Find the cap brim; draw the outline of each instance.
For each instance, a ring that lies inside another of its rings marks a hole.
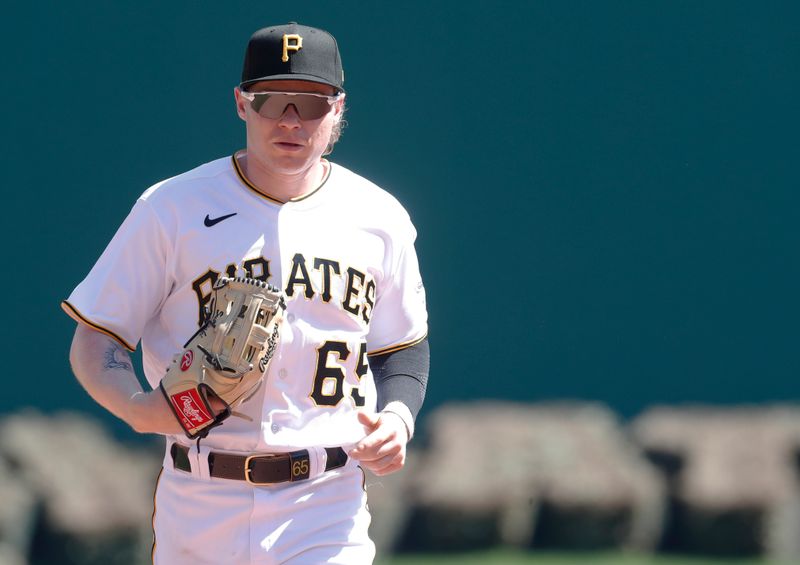
[[[313,75],[301,74],[283,74],[279,75],[271,75],[267,77],[253,79],[240,83],[240,89],[244,90],[251,85],[260,82],[265,82],[285,80],[293,80],[306,81],[331,86],[338,92],[344,92],[343,88],[323,79]]]

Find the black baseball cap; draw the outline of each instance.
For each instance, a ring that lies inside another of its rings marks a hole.
[[[260,81],[281,80],[304,80],[333,86],[339,92],[343,92],[344,75],[337,43],[334,37],[326,31],[291,22],[287,24],[260,29],[251,36],[246,49],[240,88],[246,91],[248,86]]]

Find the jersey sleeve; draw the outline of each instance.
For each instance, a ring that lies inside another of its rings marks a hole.
[[[135,350],[147,322],[161,306],[169,290],[167,271],[169,251],[169,241],[155,213],[147,201],[140,199],[136,203],[88,275],[62,304],[62,308],[74,319],[114,338],[131,351]]]
[[[425,290],[420,272],[415,246],[416,231],[408,218],[400,228],[396,237],[390,241],[387,269],[377,289],[376,300],[367,339],[369,355],[380,355],[405,348],[420,342],[427,336],[428,329]]]

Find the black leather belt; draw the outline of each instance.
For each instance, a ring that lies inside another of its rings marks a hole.
[[[310,475],[310,457],[307,449],[288,453],[248,456],[214,452],[210,452],[208,456],[209,473],[211,477],[245,481],[254,485],[266,485],[308,479]],[[188,454],[190,448],[175,443],[170,447],[174,468],[188,472],[192,472]],[[325,448],[327,455],[325,472],[344,466],[348,458],[344,450],[338,446],[334,448]]]

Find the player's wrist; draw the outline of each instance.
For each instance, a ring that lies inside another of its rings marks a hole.
[[[407,440],[410,441],[414,434],[414,429],[415,429],[413,416],[409,408],[403,403],[399,401],[391,401],[380,411],[383,413],[393,414],[399,418],[405,426],[407,434]]]
[[[155,433],[165,435],[169,434],[180,433],[181,429],[171,412],[163,393],[158,389],[148,392],[138,391],[130,397],[128,404],[128,410],[125,420],[137,433]]]

